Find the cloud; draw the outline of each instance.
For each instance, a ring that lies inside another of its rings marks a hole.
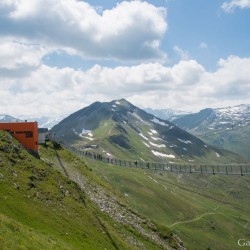
[[[177,46],[173,46],[175,47],[173,48],[176,53],[180,58],[182,60],[188,60],[189,58],[188,52],[183,50]]]
[[[207,107],[216,107],[244,103],[250,103],[250,78],[249,74],[250,62],[250,58],[242,58],[235,56],[231,56],[225,59],[220,59],[218,63],[218,68],[213,72],[206,71],[200,64],[193,60],[182,61],[171,67],[166,67],[159,63],[144,63],[134,66],[121,66],[112,68],[96,65],[87,70],[51,67],[41,64],[27,75],[23,77],[0,77],[1,92],[0,93],[0,113],[6,113],[17,116],[21,114],[34,116],[43,115],[51,116],[71,113],[98,100],[101,101],[108,101],[121,98],[126,98],[141,107],[166,108],[171,108],[191,110],[197,110]]]
[[[205,42],[201,42],[199,46],[200,49],[207,49],[208,47],[208,46]]]
[[[229,13],[234,11],[235,8],[239,8],[242,9],[246,8],[250,8],[250,0],[230,0],[232,1],[224,2],[221,7],[225,12],[229,12]]]
[[[15,37],[17,41],[20,39],[46,47],[60,49],[68,51],[86,58],[99,59],[110,59],[136,61],[146,61],[151,60],[162,61],[166,60],[166,55],[160,48],[160,42],[167,30],[166,13],[166,9],[161,7],[156,7],[150,3],[139,1],[122,2],[117,4],[114,8],[101,10],[83,1],[71,0],[33,0],[30,3],[25,0],[2,0],[0,4],[0,37]]]
[[[0,58],[0,69],[4,69],[11,70],[33,68],[39,66],[41,59],[44,55],[48,53],[48,50],[36,44],[28,43],[14,40],[10,41],[6,39],[2,39],[0,42],[0,49],[1,53]]]
[[[233,55],[218,61],[217,69],[213,72],[209,72],[196,61],[189,58],[188,52],[176,46],[173,48],[181,60],[170,68],[160,63],[166,59],[167,55],[161,49],[161,41],[167,30],[166,9],[157,7],[149,3],[141,1],[126,1],[119,3],[112,9],[105,9],[93,6],[83,1],[71,0],[34,0],[30,2],[25,0],[0,0],[0,88],[0,113],[6,113],[14,115],[50,116],[71,113],[98,100],[105,101],[122,98],[126,98],[141,107],[149,106],[155,108],[171,108],[192,110],[212,106],[216,107],[242,103],[250,103],[250,78],[249,74],[250,58],[241,58]],[[61,68],[53,67],[44,64],[42,59],[47,56],[60,51],[90,59],[111,60],[135,62],[133,66],[118,66],[113,68],[101,66],[97,64],[87,70],[75,69],[68,67]],[[226,2],[231,9],[238,7],[247,7],[248,1],[232,1]],[[202,42],[199,48],[206,49],[208,44]]]

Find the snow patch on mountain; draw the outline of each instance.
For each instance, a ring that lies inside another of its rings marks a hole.
[[[171,154],[165,154],[157,151],[151,150],[152,153],[156,156],[164,157],[171,158],[175,158],[175,156]]]
[[[104,150],[103,149],[103,153],[104,153],[109,157],[113,157],[113,155]]]
[[[74,129],[73,128],[74,133],[79,136],[81,137],[89,140],[92,141],[94,140],[92,131],[90,130],[82,129],[82,131],[83,132],[79,133]]]
[[[191,144],[193,143],[189,140],[185,140],[178,138],[179,141],[186,144]]]
[[[216,155],[219,159],[220,157],[220,156],[216,151]]]
[[[90,135],[88,136],[93,136],[92,131],[90,130],[82,129],[82,132],[78,135],[82,136],[86,134]]]
[[[159,134],[158,133],[156,130],[152,129],[151,128],[151,133],[155,134]]]
[[[161,138],[157,137],[150,136],[152,137],[150,138],[156,141],[161,140],[163,140]]]
[[[141,133],[138,134],[143,138],[148,141],[149,139],[146,137]]]
[[[148,147],[150,147],[150,145],[149,145],[143,141],[142,141],[144,144],[145,145]]]
[[[170,126],[164,122],[161,121],[154,117],[154,119],[150,120],[153,122],[159,124],[163,126]]]
[[[142,122],[144,123],[144,121],[140,116],[135,113],[132,113],[134,116]]]
[[[138,114],[134,113],[129,112],[131,113],[130,114],[136,118],[144,124],[149,125],[150,125],[150,124],[142,119]]]
[[[166,145],[162,144],[157,144],[150,142],[149,142],[152,146],[160,148],[166,147]]]

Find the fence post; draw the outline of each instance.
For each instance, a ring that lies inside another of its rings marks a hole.
[[[242,176],[243,176],[242,165],[240,165],[241,175]]]
[[[228,169],[226,164],[226,173],[228,176]]]
[[[190,164],[190,173],[192,173],[192,168]]]

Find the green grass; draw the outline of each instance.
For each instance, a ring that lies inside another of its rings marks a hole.
[[[119,203],[126,207],[134,213],[136,210],[129,208],[128,203],[124,198],[123,194],[122,194],[105,180],[94,173],[91,168],[87,167],[84,160],[72,155],[69,151],[62,149],[56,150],[56,153],[54,149],[50,147],[41,147],[41,152],[40,152],[43,157],[47,156],[51,161],[50,163],[52,164],[54,168],[59,168],[57,169],[63,173],[65,173],[61,166],[57,165],[58,161],[56,154],[63,160],[63,164],[66,169],[67,173],[71,176],[77,175],[78,174],[86,176],[91,179],[95,183],[96,183],[104,188],[110,192],[112,196],[116,197]],[[166,227],[166,226],[156,225],[155,231],[159,231],[159,233],[164,239],[166,236],[162,235],[161,232],[166,231],[170,233],[167,235],[170,245],[176,247],[176,241],[172,233],[171,235],[171,230]],[[144,245],[148,245],[148,249],[158,249],[158,246],[156,246],[149,241],[144,239],[131,227],[125,226],[129,232],[136,235],[142,241]],[[83,167],[79,168],[79,165],[74,163],[80,163]],[[46,158],[43,159],[46,160]],[[128,234],[128,232],[125,233]],[[140,214],[142,213],[137,213]]]
[[[249,141],[250,135],[250,127],[243,127],[243,128],[232,130],[227,131],[220,133],[210,134],[206,136],[201,138],[202,139],[208,143],[231,151],[243,156],[245,159],[250,160],[250,139]]]
[[[48,166],[38,159],[36,159],[21,149],[19,153],[11,152],[11,157],[7,154],[1,154],[1,159],[2,163],[0,169],[1,176],[0,187],[0,209],[1,219],[5,222],[1,226],[1,242],[4,249],[39,249],[31,244],[31,238],[36,239],[38,245],[44,246],[44,249],[86,249],[115,248],[112,242],[105,232],[104,234],[99,221],[98,216],[105,221],[108,218],[99,213],[98,209],[91,203],[87,199],[84,194],[76,184],[63,176],[59,172]],[[12,150],[13,145],[5,144],[6,150]],[[7,237],[15,230],[15,238]],[[125,242],[121,241],[121,246],[129,249]],[[119,238],[116,234],[114,231],[114,236]],[[17,148],[19,144],[14,144]]]
[[[152,146],[148,147],[141,141],[144,141],[150,145],[150,143],[144,140],[136,131],[126,124],[120,123],[120,126],[127,131],[122,133],[116,129],[116,124],[113,120],[109,119],[110,120],[104,120],[101,125],[97,129],[93,131],[93,136],[94,140],[90,142],[88,139],[79,140],[75,146],[80,147],[83,145],[87,145],[92,144],[98,145],[98,149],[87,149],[87,151],[92,151],[99,154],[106,155],[107,152],[113,155],[113,157],[124,160],[125,159],[135,161],[133,160],[156,162],[169,162],[169,161],[177,163],[188,163],[192,160],[192,163],[204,164],[239,163],[243,163],[247,162],[243,158],[236,154],[226,150],[220,149],[213,147],[209,147],[208,146],[209,150],[205,150],[205,146],[204,149],[205,153],[202,155],[198,155],[194,152],[192,147],[187,150],[188,154],[181,155],[181,153],[175,153],[173,149],[169,147],[159,148]],[[115,143],[110,141],[110,137],[115,135],[122,135],[126,138],[129,148],[123,147]],[[152,152],[153,150],[167,154],[171,154],[177,157],[174,159],[164,158],[155,156]],[[153,128],[147,125],[141,125],[140,129],[142,133],[150,138],[147,132]],[[158,144],[163,143],[160,141],[156,141],[152,140],[153,143]],[[132,126],[137,127],[139,126],[135,123],[131,122]],[[188,147],[184,143],[183,146]],[[201,147],[204,146],[202,143]],[[197,145],[194,147],[198,147]]]
[[[0,131],[0,243],[1,249],[112,249],[137,249],[128,239],[132,237],[143,244],[148,249],[160,249],[157,245],[140,235],[134,228],[120,224],[101,211],[88,197],[76,183],[67,178],[76,174],[83,175],[90,181],[99,185],[117,199],[119,203],[151,220],[156,221],[156,226],[146,219],[145,230],[153,229],[158,232],[161,237],[167,239],[173,247],[177,244],[172,235],[177,234],[184,242],[188,249],[241,249],[237,244],[238,238],[249,238],[250,228],[250,210],[249,183],[250,177],[244,176],[232,176],[185,174],[178,174],[125,167],[120,167],[77,157],[55,143],[50,143],[46,146],[41,146],[39,152],[41,159],[36,158],[28,153],[12,138],[7,134]]]
[[[177,174],[165,172],[162,173],[153,171],[124,167],[120,167],[101,163],[86,159],[87,163],[92,168],[94,172],[106,180],[119,192],[123,194],[130,206],[138,212],[159,223],[169,227],[177,233],[184,242],[188,249],[224,249],[242,249],[236,244],[239,238],[249,237],[250,229],[250,208],[249,185],[250,177],[244,176],[234,176],[186,174]]]
[[[161,247],[140,234],[133,228],[119,223],[111,218],[100,210],[88,197],[77,184],[65,176],[65,171],[60,164],[59,159],[67,169],[67,174],[76,173],[84,175],[90,181],[98,184],[115,195],[119,196],[119,192],[113,189],[113,187],[101,178],[95,175],[86,165],[83,160],[79,159],[68,151],[61,148],[57,145],[52,143],[45,147],[41,146],[39,152],[41,159],[36,158],[24,150],[17,141],[5,132],[0,131],[0,242],[0,249],[6,250],[27,249],[122,249],[136,249],[140,248],[129,240],[132,238],[141,243],[148,249],[161,249]],[[121,196],[116,198],[125,206],[127,206],[125,199]]]

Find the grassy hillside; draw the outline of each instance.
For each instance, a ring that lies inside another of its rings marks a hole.
[[[176,248],[180,248],[179,241],[167,227],[157,226],[153,223],[133,213],[121,198],[115,198],[115,194],[111,192],[113,188],[95,175],[86,167],[85,163],[67,151],[62,149],[55,144],[50,144],[46,147],[41,147],[41,159],[36,158],[27,152],[7,133],[0,131],[0,249],[6,250],[13,249],[134,249],[144,248],[149,249],[171,249],[170,244]],[[93,202],[91,198],[94,194],[93,187],[99,187],[98,195],[103,194],[100,200],[106,205],[102,198],[108,195],[125,209],[121,211],[128,211],[126,216],[130,216],[134,218],[138,225],[128,224],[111,217],[108,212],[100,208],[98,202]],[[85,180],[89,185],[87,190],[68,178],[72,173],[76,174],[77,179]]]
[[[232,130],[221,132],[220,130],[219,133],[211,133],[206,136],[201,137],[202,140],[209,144],[222,148],[229,150],[238,154],[244,157],[245,159],[250,160],[250,127],[241,127],[243,128],[239,128]]]
[[[88,164],[92,167],[93,171],[110,183],[117,191],[121,192],[127,200],[130,205],[137,211],[152,219],[173,229],[181,238],[188,249],[216,249],[220,250],[235,249],[241,249],[237,243],[238,239],[245,239],[249,238],[250,228],[250,206],[249,185],[250,177],[234,176],[187,174],[177,174],[166,172],[158,172],[146,170],[114,166],[92,161],[88,159]]]

